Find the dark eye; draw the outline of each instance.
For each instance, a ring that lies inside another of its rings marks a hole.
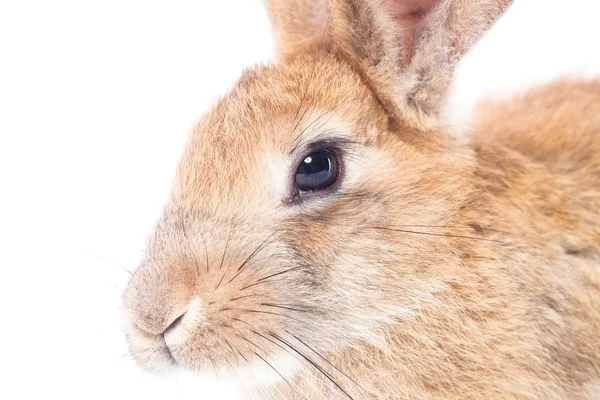
[[[298,191],[314,191],[323,189],[333,184],[336,180],[338,176],[338,164],[335,157],[331,153],[320,151],[322,152],[315,152],[306,156],[297,169],[295,177],[295,185]]]

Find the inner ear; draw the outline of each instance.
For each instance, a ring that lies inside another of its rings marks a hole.
[[[437,6],[440,0],[383,0],[382,4],[385,8],[388,14],[393,20],[398,30],[398,36],[401,42],[401,58],[403,66],[407,66],[410,61],[414,39],[418,34],[419,23],[423,20],[424,16]]]

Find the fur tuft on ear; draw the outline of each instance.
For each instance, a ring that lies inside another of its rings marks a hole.
[[[288,56],[310,44],[319,44],[323,47],[343,54],[348,61],[355,65],[390,114],[420,126],[436,125],[455,66],[461,58],[507,8],[512,0],[273,0],[266,0],[274,31],[279,54]]]

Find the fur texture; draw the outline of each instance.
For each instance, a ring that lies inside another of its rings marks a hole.
[[[190,137],[177,172],[172,194],[148,246],[147,254],[124,292],[128,339],[135,358],[145,369],[160,370],[177,366],[194,370],[241,371],[257,363],[265,364],[279,383],[257,377],[263,397],[306,398],[448,399],[479,398],[592,399],[600,379],[600,82],[563,82],[534,90],[505,104],[481,104],[469,143],[457,143],[436,119],[454,64],[505,8],[507,1],[432,1],[417,23],[408,22],[411,50],[404,48],[407,16],[398,2],[332,0],[329,4],[301,0],[287,1],[269,0],[268,4],[280,53],[279,62],[246,71],[236,86],[202,119]],[[317,146],[333,146],[341,163],[341,176],[333,187],[298,198],[291,193],[297,164]]]

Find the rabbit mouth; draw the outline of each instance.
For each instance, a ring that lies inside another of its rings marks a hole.
[[[171,350],[168,345],[165,345],[164,347],[166,351],[167,357],[168,355],[169,360],[173,365],[177,365],[177,362],[171,351]]]
[[[158,347],[138,348],[135,346],[129,346],[134,359],[141,368],[154,373],[163,374],[173,372],[180,368],[181,366],[174,357],[170,349],[165,345]]]
[[[165,373],[174,370],[179,364],[165,341],[163,334],[155,335],[143,330],[130,320],[126,319],[125,326],[126,337],[130,353],[135,362],[143,369],[155,373]]]
[[[220,365],[219,360],[211,357],[207,346],[207,353],[201,355],[196,346],[189,343],[174,343],[173,334],[166,331],[157,335],[146,332],[130,322],[125,328],[130,353],[135,362],[144,370],[151,373],[170,376],[191,373],[198,376],[217,376],[222,384],[237,385],[242,379],[244,388],[263,388],[279,384],[284,380],[283,376],[294,376],[303,366],[296,357],[291,356],[289,352],[269,352],[268,362],[259,356],[256,360],[238,353],[241,358],[236,362],[227,362],[226,366]]]

